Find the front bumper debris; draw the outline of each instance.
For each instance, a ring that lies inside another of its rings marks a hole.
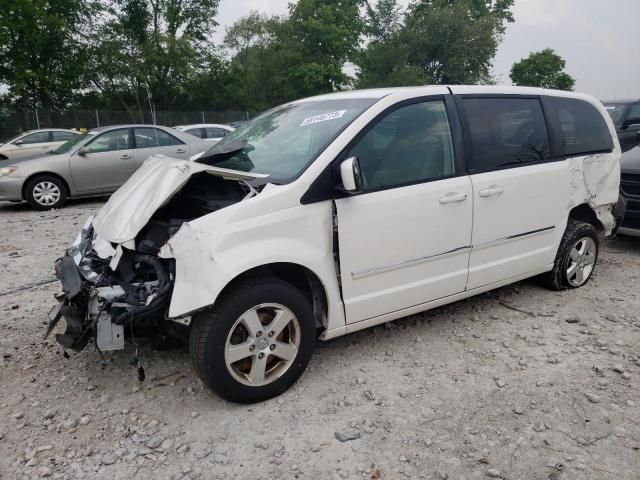
[[[115,270],[111,269],[111,260],[101,258],[94,249],[97,238],[92,226],[92,219],[88,220],[81,232],[62,258],[55,261],[55,271],[64,292],[56,296],[57,304],[51,309],[45,339],[63,317],[67,326],[64,333],[55,335],[57,342],[65,348],[80,351],[94,338],[99,351],[110,351],[124,348],[125,328],[163,318],[168,306],[172,284],[172,275],[169,271],[170,261],[129,251],[120,250],[120,257]]]

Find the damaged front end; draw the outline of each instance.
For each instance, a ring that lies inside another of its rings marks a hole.
[[[50,321],[46,336],[50,333],[62,316],[66,323],[66,332],[56,335],[56,340],[65,348],[80,351],[85,347],[91,338],[95,338],[96,344],[100,351],[124,349],[125,327],[145,326],[164,318],[170,299],[174,274],[172,259],[163,259],[138,251],[122,250],[115,271],[110,268],[110,259],[100,258],[93,248],[96,238],[91,217],[66,254],[55,262],[56,275],[62,284],[63,294],[56,296],[59,303],[50,314]]]
[[[178,322],[166,322],[175,278],[175,260],[171,258],[160,258],[159,251],[184,224],[254,196],[265,182],[257,175],[246,175],[191,162],[160,157],[151,157],[119,191],[115,193],[97,215],[89,218],[66,254],[55,262],[55,271],[64,292],[56,296],[58,303],[50,312],[45,339],[63,317],[66,323],[65,331],[56,335],[56,341],[66,349],[81,351],[93,337],[100,353],[124,348],[125,336],[141,330],[174,334],[178,325],[188,324],[188,319],[174,319]]]

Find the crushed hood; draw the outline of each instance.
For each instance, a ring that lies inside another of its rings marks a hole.
[[[178,192],[182,189],[192,175],[203,172],[233,180],[246,180],[263,179],[269,176],[262,174],[256,174],[214,167],[208,165],[187,160],[182,160],[170,158],[163,155],[156,155],[149,157],[121,188],[114,193],[96,216],[93,222],[94,229],[98,236],[110,242],[121,244],[134,239],[138,233],[149,221],[152,215]]]

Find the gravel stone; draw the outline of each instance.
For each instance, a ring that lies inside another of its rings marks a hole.
[[[134,351],[130,342],[124,351],[104,353],[110,363],[103,367],[94,345],[65,357],[54,336],[64,330],[64,322],[43,342],[44,320],[61,286],[57,282],[19,289],[53,277],[52,266],[78,233],[88,215],[95,214],[103,199],[76,199],[58,211],[37,212],[24,204],[0,203],[0,268],[4,275],[0,293],[16,289],[16,293],[0,296],[0,476],[9,479],[39,479],[41,466],[50,469],[55,480],[124,478],[188,480],[201,479],[314,478],[364,480],[416,480],[488,478],[487,469],[511,480],[576,480],[589,477],[625,480],[638,472],[640,387],[640,298],[637,294],[640,251],[637,241],[620,236],[603,243],[595,277],[581,289],[553,292],[526,281],[404,319],[317,344],[305,375],[285,394],[265,402],[244,405],[227,402],[208,390],[191,368],[189,355],[182,349],[155,351],[152,342],[140,339],[137,352],[148,378],[141,384],[128,362]],[[590,403],[585,392],[598,396],[599,404]],[[77,419],[77,427],[65,429],[65,421]],[[548,359],[562,359],[560,364],[548,363]],[[561,471],[556,468],[559,461],[567,466]]]
[[[52,474],[53,473],[51,468],[44,466],[42,467],[40,467],[38,471],[41,478],[46,478],[51,476]]]
[[[598,395],[589,392],[585,392],[585,395],[590,402],[596,404],[600,403],[601,400],[600,399]]]
[[[335,432],[335,437],[338,441],[342,442],[346,442],[354,440],[361,438],[361,436],[360,432],[356,431],[344,431],[342,432]]]
[[[78,426],[78,419],[73,418],[67,420],[63,423],[63,427],[67,429],[69,429],[74,428]]]
[[[146,446],[153,449],[157,448],[162,444],[164,440],[161,436],[155,436],[153,437],[147,441]]]

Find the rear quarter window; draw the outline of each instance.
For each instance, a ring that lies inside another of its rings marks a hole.
[[[563,154],[568,156],[602,152],[610,152],[613,148],[613,141],[607,123],[597,108],[588,102],[580,99],[552,97],[547,97],[544,105],[549,106],[550,114],[555,116],[555,133],[559,138],[560,147]]]

